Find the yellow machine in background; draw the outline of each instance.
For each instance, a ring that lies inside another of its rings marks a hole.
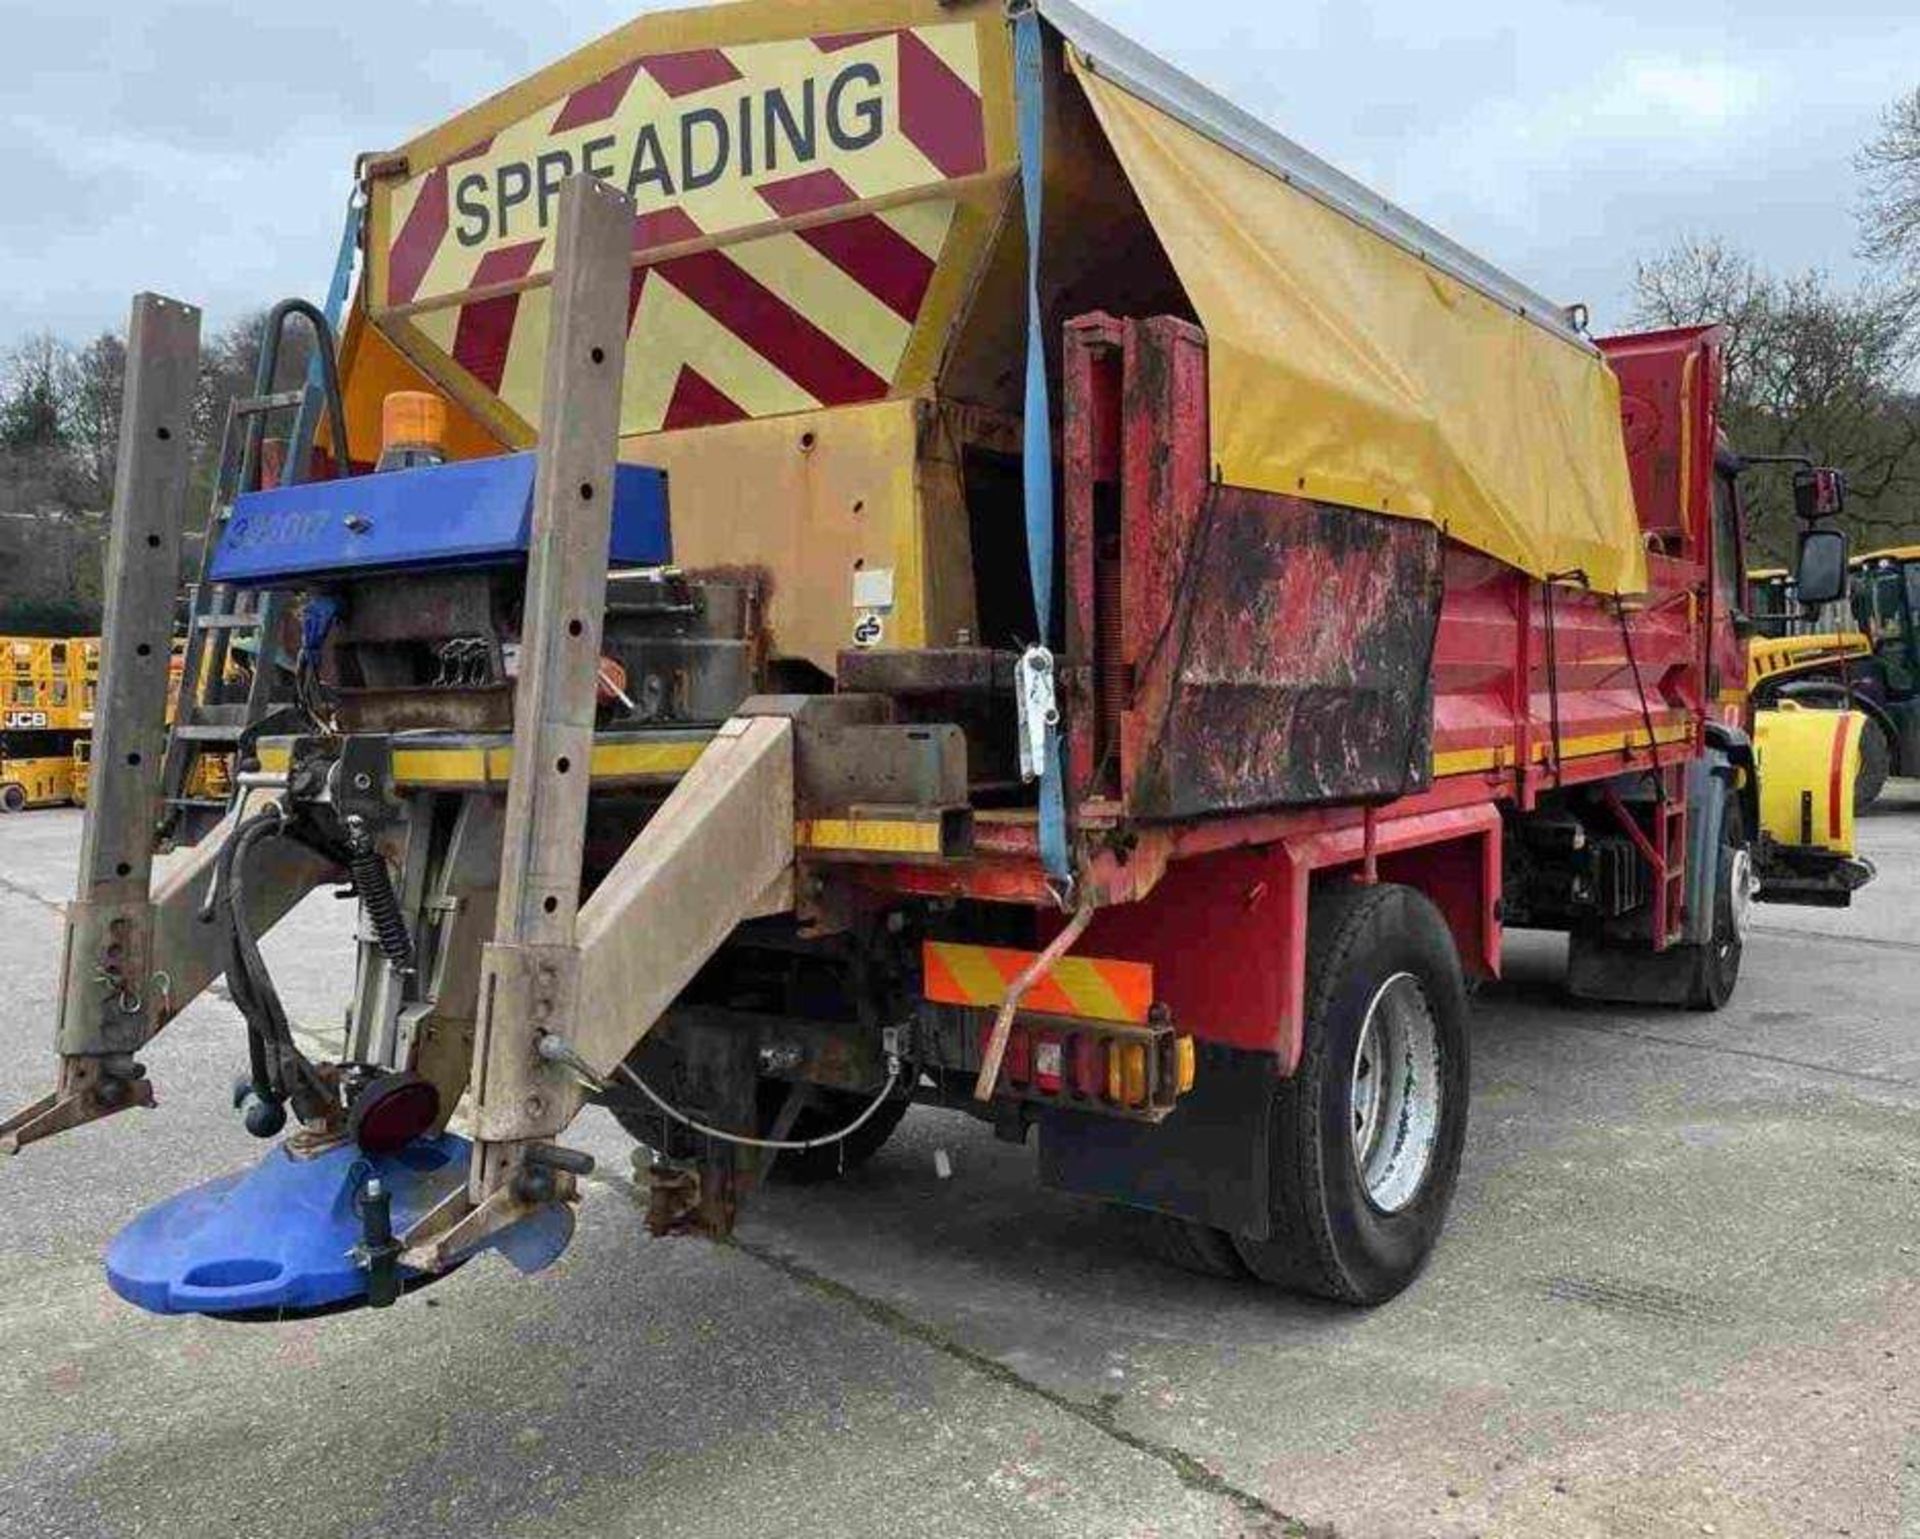
[[[1792,635],[1771,639],[1755,637],[1748,643],[1748,690],[1750,694],[1762,684],[1781,681],[1797,675],[1833,668],[1847,661],[1871,656],[1873,648],[1868,636],[1856,631],[1827,631],[1815,633]]]
[[[101,638],[0,637],[0,814],[69,804],[85,806],[90,782],[91,739],[100,666]],[[189,794],[209,800],[226,800],[232,785],[230,755],[201,755],[189,779]],[[176,642],[170,674],[173,689],[166,720],[174,720],[181,669],[180,647]]]
[[[92,729],[100,660],[100,638],[0,637],[0,813],[74,801],[75,751]]]

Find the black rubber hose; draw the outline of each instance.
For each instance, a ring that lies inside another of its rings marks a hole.
[[[293,1041],[291,1027],[247,919],[245,907],[245,856],[255,843],[280,834],[284,817],[277,807],[244,822],[236,831],[229,851],[223,851],[222,862],[226,872],[225,897],[229,917],[233,962],[228,981],[237,1003],[262,1038],[268,1076],[275,1096],[290,1101],[303,1122],[323,1114],[332,1105],[326,1086]]]
[[[409,973],[414,967],[413,947],[385,861],[371,841],[362,834],[352,839],[348,846],[348,869],[383,952],[398,972]]]
[[[258,1016],[258,1002],[229,925],[226,951],[228,992],[247,1025],[249,1073],[253,1094],[262,1100],[281,1100],[275,1081],[269,1050]],[[257,826],[279,822],[281,815],[277,808],[243,821],[217,853],[212,881],[200,911],[201,920],[212,923],[226,900],[241,839]]]

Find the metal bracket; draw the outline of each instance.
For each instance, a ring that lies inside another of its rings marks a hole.
[[[457,1188],[416,1222],[401,1238],[401,1265],[423,1272],[436,1273],[444,1270],[493,1235],[532,1215],[549,1201],[574,1201],[578,1194],[577,1177],[565,1170],[548,1168],[542,1172],[551,1179],[551,1198],[529,1203],[519,1195],[511,1178],[499,1182],[476,1205],[466,1187]]]
[[[1056,675],[1052,652],[1044,646],[1035,645],[1027,648],[1016,664],[1016,699],[1019,721],[1019,766],[1023,781],[1030,782],[1046,774],[1046,747],[1048,730],[1058,725],[1060,719],[1056,691]]]
[[[109,1072],[110,1059],[70,1056],[62,1059],[58,1089],[0,1123],[0,1155],[15,1155],[25,1145],[135,1106],[151,1108],[155,1105],[153,1087],[138,1065],[129,1065],[133,1073],[122,1075]]]

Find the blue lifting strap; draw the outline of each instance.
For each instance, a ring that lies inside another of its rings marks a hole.
[[[1029,566],[1034,597],[1037,646],[1047,646],[1051,630],[1054,536],[1054,499],[1050,410],[1044,328],[1039,290],[1045,112],[1042,36],[1038,12],[1030,6],[1014,17],[1015,69],[1019,150],[1028,248],[1028,332],[1026,346],[1023,451],[1023,494]],[[1071,881],[1058,727],[1046,726],[1045,759],[1039,786],[1039,827],[1041,855],[1048,874],[1061,884]]]
[[[322,310],[329,327],[337,340],[353,276],[366,204],[359,187],[349,197],[342,233]],[[310,360],[290,441],[288,464],[304,467],[324,401],[322,364],[317,356]],[[344,455],[344,446],[334,445],[333,454]],[[342,460],[343,473],[348,469]]]

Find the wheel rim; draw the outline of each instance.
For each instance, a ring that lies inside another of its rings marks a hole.
[[[1437,1027],[1424,991],[1414,974],[1401,972],[1383,981],[1370,1000],[1356,1043],[1350,1083],[1350,1113],[1355,1166],[1369,1201],[1381,1211],[1394,1212],[1406,1207],[1420,1190],[1432,1161],[1438,1137],[1442,1091]]]
[[[1722,949],[1724,955],[1743,943],[1755,884],[1751,855],[1747,847],[1739,846],[1730,852],[1729,868],[1730,892],[1730,933]]]

